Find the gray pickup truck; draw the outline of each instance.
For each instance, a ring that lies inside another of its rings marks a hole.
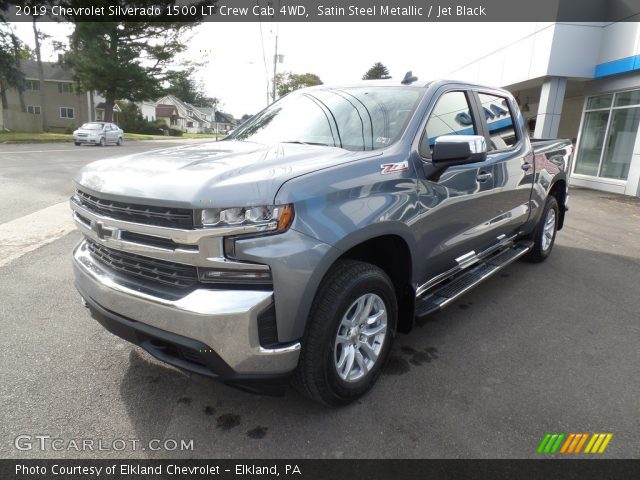
[[[267,107],[223,141],[188,145],[95,162],[78,172],[70,205],[83,238],[72,254],[76,286],[92,316],[109,331],[137,345],[164,362],[252,391],[280,393],[289,382],[313,399],[331,405],[347,404],[365,394],[379,377],[397,332],[409,332],[415,320],[439,309],[520,257],[539,263],[548,257],[567,210],[567,171],[573,147],[568,140],[529,140],[522,115],[512,95],[504,90],[451,81],[417,82],[414,76],[402,82],[374,81],[335,87],[320,86],[296,91]]]

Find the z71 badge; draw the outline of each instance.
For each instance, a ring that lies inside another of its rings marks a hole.
[[[408,170],[408,161],[402,161],[404,162],[391,163],[387,164],[383,164],[379,167],[383,170],[381,170],[381,174],[384,175]]]

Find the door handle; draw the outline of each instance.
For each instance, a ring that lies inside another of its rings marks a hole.
[[[476,178],[478,181],[483,182],[488,180],[492,178],[493,176],[493,174],[489,172],[482,172],[477,175]]]
[[[527,171],[531,169],[532,168],[532,164],[530,163],[523,163],[521,166],[521,168],[525,171]]]

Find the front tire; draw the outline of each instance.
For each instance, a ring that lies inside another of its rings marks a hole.
[[[554,244],[557,231],[559,212],[558,202],[555,197],[549,196],[546,201],[540,220],[530,239],[534,241],[534,246],[526,256],[525,259],[530,262],[535,263],[543,262],[550,254]]]
[[[121,137],[119,137],[116,144],[117,146],[121,146],[123,143],[123,138]]]
[[[99,141],[98,146],[103,147],[105,146],[105,138],[103,137],[101,137]]]
[[[397,303],[393,284],[384,271],[373,265],[359,261],[345,260],[337,262],[324,279],[313,302],[308,325],[303,339],[300,359],[293,381],[295,387],[313,400],[332,406],[346,405],[361,397],[371,389],[379,377],[391,349],[397,326]]]

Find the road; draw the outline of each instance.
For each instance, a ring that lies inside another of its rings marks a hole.
[[[640,348],[640,297],[637,290],[640,283],[640,201],[582,189],[571,189],[571,209],[552,256],[543,265],[518,262],[416,327],[412,334],[399,336],[385,373],[373,392],[352,406],[334,410],[315,405],[291,390],[282,399],[253,395],[169,367],[110,334],[89,317],[74,289],[69,254],[80,235],[74,231],[38,246],[0,267],[0,425],[0,457],[23,458],[71,457],[90,458],[208,458],[536,458],[536,447],[546,432],[612,432],[614,436],[604,456],[638,458],[640,442]],[[55,146],[0,146],[0,233],[4,227],[66,200],[71,192],[69,177],[85,162],[119,153],[162,147],[161,143],[130,144],[120,149]],[[77,451],[67,445],[71,439],[102,439],[109,446],[116,439],[160,439],[193,440],[193,451]],[[63,451],[17,450],[13,440],[20,434],[63,438]]]

